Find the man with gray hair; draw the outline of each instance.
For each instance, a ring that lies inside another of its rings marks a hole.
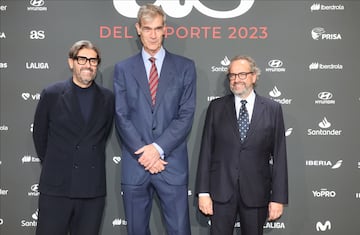
[[[250,56],[236,56],[231,60],[227,76],[232,94],[223,97],[212,101],[208,107],[203,132],[200,154],[198,165],[196,187],[200,211],[206,215],[211,216],[211,226],[210,231],[211,235],[227,234],[233,234],[234,226],[238,215],[240,219],[241,235],[263,235],[263,226],[266,220],[275,220],[283,214],[283,205],[288,203],[287,159],[283,115],[281,105],[272,100],[259,95],[253,90],[261,71]]]
[[[190,235],[189,207],[188,202],[188,164],[187,137],[191,129],[195,110],[196,74],[194,62],[189,59],[169,52],[163,48],[162,44],[165,31],[165,15],[161,7],[150,4],[141,7],[138,13],[137,31],[143,46],[141,52],[116,64],[114,71],[114,87],[116,107],[115,123],[121,141],[122,157],[121,181],[128,234],[133,235],[150,235],[149,223],[153,199],[153,195],[157,194],[163,214],[167,235]]]

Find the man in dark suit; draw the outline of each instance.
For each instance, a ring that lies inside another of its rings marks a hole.
[[[105,167],[105,152],[106,142],[112,126],[114,111],[114,94],[109,90],[97,85],[94,81],[100,61],[99,51],[91,42],[83,40],[75,43],[70,49],[68,61],[69,66],[72,71],[72,78],[52,85],[43,90],[35,113],[33,135],[36,152],[41,160],[42,168],[39,186],[40,193],[39,202],[39,214],[36,235],[65,235],[69,233],[73,235],[98,235],[104,207],[106,190]]]
[[[196,75],[194,62],[184,57],[173,54],[164,49],[162,45],[165,29],[165,15],[161,7],[149,4],[140,8],[136,25],[137,32],[141,40],[143,47],[141,52],[115,65],[114,78],[114,87],[116,107],[116,115],[115,120],[117,131],[121,139],[122,159],[121,179],[128,235],[150,235],[149,222],[154,192],[159,198],[168,235],[191,235],[190,228],[188,205],[188,157],[186,140],[192,125],[195,107]]]
[[[231,60],[228,70],[228,77],[232,94],[223,97],[212,101],[208,108],[203,133],[197,174],[196,191],[199,197],[199,208],[205,215],[211,215],[211,227],[210,231],[212,235],[232,235],[237,216],[240,217],[241,235],[258,235],[263,234],[263,227],[267,216],[269,220],[274,220],[280,217],[283,211],[283,206],[288,201],[287,164],[285,134],[282,109],[280,104],[267,98],[260,96],[253,90],[260,72],[253,59],[247,56],[237,56]]]

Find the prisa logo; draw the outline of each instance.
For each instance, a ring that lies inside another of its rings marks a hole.
[[[226,11],[217,11],[209,8],[204,5],[198,0],[185,0],[183,5],[180,4],[180,1],[176,0],[158,0],[153,3],[155,5],[161,6],[166,14],[174,18],[181,18],[187,16],[192,10],[192,8],[196,8],[200,12],[205,15],[209,17],[223,19],[229,18],[233,18],[241,15],[247,12],[253,5],[255,0],[239,0],[239,5],[235,9]],[[113,0],[113,4],[116,10],[122,15],[129,18],[137,18],[137,13],[140,7],[135,0],[130,0],[126,1],[120,0]]]

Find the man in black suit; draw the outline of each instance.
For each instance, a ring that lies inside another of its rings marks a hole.
[[[199,197],[199,208],[201,212],[211,216],[211,227],[210,231],[212,235],[232,235],[237,216],[240,217],[241,235],[263,235],[263,226],[266,220],[274,220],[280,217],[283,212],[283,205],[288,203],[287,163],[285,133],[282,109],[279,103],[259,95],[253,90],[260,72],[253,59],[247,56],[237,56],[232,59],[228,69],[228,77],[232,94],[223,97],[212,101],[208,108],[203,133],[197,174],[196,191]]]
[[[34,120],[33,139],[38,156],[41,160],[42,168],[39,186],[40,195],[39,200],[39,214],[36,235],[65,235],[69,233],[73,235],[98,235],[105,202],[106,187],[105,168],[105,150],[107,139],[111,130],[114,112],[114,94],[109,90],[97,85],[94,81],[100,61],[99,50],[89,41],[82,40],[75,43],[70,49],[68,61],[69,66],[72,71],[72,78],[54,84],[44,89],[37,107]]]

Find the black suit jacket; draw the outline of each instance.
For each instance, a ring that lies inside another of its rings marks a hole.
[[[212,101],[208,108],[203,133],[197,174],[196,193],[209,192],[212,199],[219,202],[227,202],[235,192],[237,182],[239,182],[240,193],[245,204],[251,207],[261,207],[266,206],[271,201],[279,202],[285,204],[288,202],[287,164],[286,155],[285,132],[282,110],[280,104],[267,98],[256,95],[253,113],[246,139],[241,143],[237,124],[235,107],[233,94]],[[273,165],[269,164],[269,159],[273,159]]]
[[[76,92],[71,79],[66,81],[62,81],[52,85],[42,91],[41,98],[37,106],[34,120],[33,137],[35,146],[38,156],[41,160],[42,166],[39,188],[40,192],[49,195],[83,198],[102,196],[106,195],[105,156],[106,141],[111,130],[114,111],[114,97],[111,91],[99,86],[95,84],[95,92],[93,105],[90,118],[87,122],[84,122]]]

